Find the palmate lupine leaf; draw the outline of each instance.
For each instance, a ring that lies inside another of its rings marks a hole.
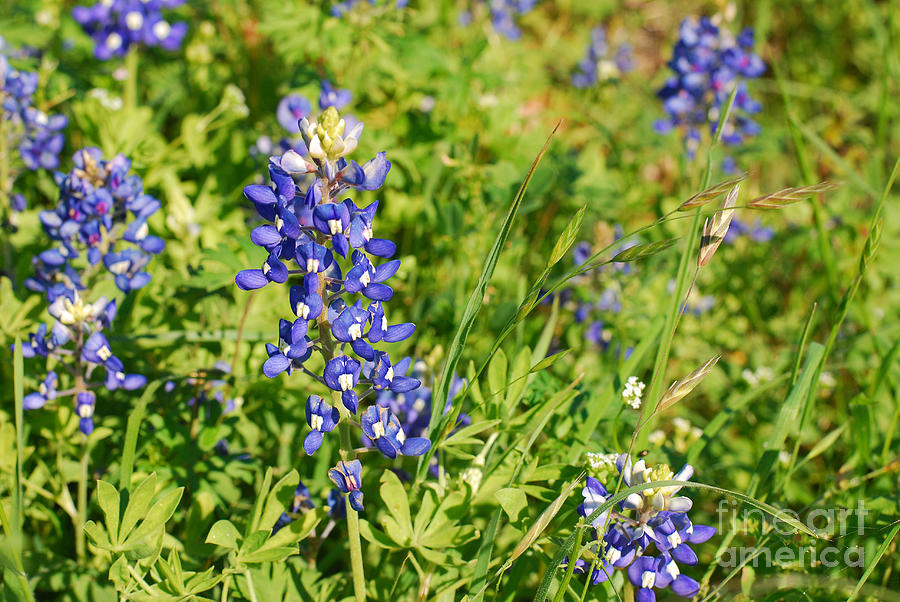
[[[806,186],[786,188],[782,190],[755,198],[748,203],[748,207],[759,209],[780,209],[801,201],[805,200],[811,196],[837,188],[837,184],[828,181]]]

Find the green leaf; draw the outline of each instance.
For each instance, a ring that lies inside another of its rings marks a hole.
[[[551,366],[564,357],[571,351],[571,349],[567,349],[546,357],[545,357],[532,366],[529,371],[531,373],[539,372]]]
[[[271,530],[278,519],[285,510],[292,507],[295,492],[300,480],[298,472],[293,469],[278,481],[267,496],[266,503],[257,529],[264,530]]]
[[[551,267],[564,257],[576,240],[582,225],[586,208],[586,205],[581,207],[569,223],[556,243],[552,251],[548,262],[547,267]]]
[[[164,528],[165,523],[169,520],[174,513],[179,503],[183,493],[184,487],[179,487],[163,494],[157,501],[153,503],[140,525],[129,535],[124,544],[126,547],[140,543],[141,540],[153,534],[160,529]]]
[[[527,507],[527,499],[525,493],[520,489],[512,487],[498,489],[493,495],[508,516],[511,522],[516,522],[521,511]]]
[[[131,494],[124,514],[119,532],[118,544],[126,539],[134,527],[140,519],[146,516],[155,493],[157,482],[157,474],[153,472],[137,486],[137,487]]]
[[[295,544],[294,546],[274,547],[263,547],[247,554],[239,556],[240,562],[248,564],[279,561],[290,556],[298,553],[298,549]]]
[[[84,524],[84,531],[97,547],[106,550],[110,550],[113,546],[105,529],[94,522],[95,521],[90,520]]]
[[[388,533],[397,543],[405,545],[412,539],[413,531],[407,494],[396,474],[388,470],[383,473],[381,479],[380,495],[390,513],[390,516],[382,516],[382,523]]]
[[[269,538],[261,548],[280,547],[295,544],[304,539],[310,534],[315,527],[327,514],[327,508],[319,508],[305,512],[300,518],[294,520],[279,530],[276,534]]]
[[[871,560],[862,576],[856,585],[850,596],[848,597],[847,602],[854,600],[875,568],[878,563],[885,553],[890,547],[900,528],[900,520],[894,524],[894,525],[879,547],[875,555]]]
[[[97,480],[97,495],[98,503],[105,516],[105,525],[112,543],[118,544],[120,503],[120,498],[119,493],[114,486],[107,482],[102,480]]]
[[[240,534],[236,527],[230,521],[222,519],[213,524],[206,538],[205,542],[211,544],[234,550],[238,550],[238,543],[241,538]]]
[[[511,415],[519,401],[528,383],[527,377],[530,372],[531,356],[531,350],[526,346],[519,351],[513,364],[509,380],[508,388],[506,396],[505,405],[507,416]]]
[[[402,548],[393,539],[383,532],[373,527],[369,522],[361,518],[359,520],[360,535],[367,541],[383,549],[395,550]]]
[[[259,524],[264,502],[267,498],[272,478],[272,472],[271,468],[267,468],[260,488],[257,493],[257,496],[252,509],[250,521],[247,524],[244,535],[247,538],[258,529]]]
[[[615,255],[610,261],[613,262],[628,262],[643,259],[658,254],[674,245],[678,241],[677,237],[659,241],[639,244],[624,250]]]
[[[489,366],[488,371],[488,375],[489,395],[493,398],[506,389],[508,372],[508,359],[501,348],[494,357]]]

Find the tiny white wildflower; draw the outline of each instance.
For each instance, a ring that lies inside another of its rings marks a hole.
[[[625,404],[628,405],[634,409],[639,409],[641,405],[643,392],[645,388],[645,384],[639,380],[637,376],[630,376],[626,382],[622,395]]]
[[[607,454],[595,452],[588,452],[586,455],[588,463],[591,469],[599,471],[599,470],[611,468],[615,467],[615,465],[618,454],[612,453]]]

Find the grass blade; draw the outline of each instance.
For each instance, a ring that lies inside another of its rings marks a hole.
[[[560,126],[561,120],[553,130],[535,159],[512,202],[500,230],[486,259],[477,283],[468,300],[458,327],[448,351],[448,355],[434,394],[434,399],[446,399],[449,391],[450,382],[460,360],[469,333],[482,306],[487,286],[491,279],[504,245],[510,233],[514,219],[523,200],[528,186],[536,169],[549,147],[550,142]],[[440,404],[433,404],[432,413],[429,425],[428,437],[432,437],[438,428],[444,407]],[[423,461],[420,465],[419,473],[427,463]]]

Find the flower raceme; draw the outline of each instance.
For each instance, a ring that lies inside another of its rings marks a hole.
[[[93,40],[95,45],[94,52],[96,58],[102,60],[124,56],[131,47],[136,45],[157,46],[169,51],[176,50],[181,44],[187,32],[187,24],[183,22],[170,23],[161,12],[163,8],[174,8],[184,4],[184,0],[142,0],[138,2],[131,0],[102,0],[91,6],[76,6],[71,13],[73,17]]]
[[[141,288],[150,281],[150,275],[144,270],[153,255],[160,253],[166,245],[162,239],[150,234],[147,220],[162,206],[158,200],[144,192],[141,177],[130,173],[131,162],[121,153],[109,160],[104,160],[100,149],[90,147],[77,151],[73,158],[75,166],[68,174],[57,172],[55,178],[60,191],[59,201],[53,210],[42,211],[39,215],[44,231],[56,244],[33,259],[35,275],[26,281],[26,286],[32,290],[45,293],[51,303],[63,293],[85,290],[85,278],[94,275],[101,266],[114,278],[117,287],[125,293]],[[79,260],[83,255],[88,265]]]
[[[332,392],[333,406],[315,394],[308,397],[305,416],[310,429],[303,448],[311,456],[321,447],[325,434],[334,430],[340,422],[360,412],[359,404],[370,394],[387,391],[404,394],[420,387],[420,380],[405,375],[409,362],[393,363],[388,353],[375,347],[408,339],[416,331],[413,323],[390,324],[384,307],[394,294],[387,282],[400,268],[400,260],[390,260],[397,248],[392,241],[375,237],[374,230],[378,201],[361,208],[346,195],[355,190],[375,191],[383,185],[391,166],[383,151],[362,165],[346,158],[355,150],[364,126],[358,122],[350,128],[334,106],[327,107],[316,121],[303,115],[296,125],[306,144],[270,158],[268,168],[271,185],[250,185],[243,192],[267,224],[254,228],[250,239],[268,253],[261,267],[243,270],[234,277],[238,287],[245,290],[261,289],[270,283],[289,284],[287,299],[295,320],[280,319],[277,343],[269,343],[262,373],[269,378],[299,370],[309,373]],[[431,442],[424,437],[407,437],[397,416],[385,407],[373,405],[360,414],[361,430],[387,458],[428,453]],[[356,511],[362,509],[360,462],[341,462],[329,475]],[[303,365],[315,353],[322,357],[324,367],[321,374],[314,374]],[[342,92],[323,88],[323,100],[338,100]],[[307,182],[312,177],[303,191],[297,182]],[[304,103],[295,103],[305,111]]]
[[[669,589],[681,597],[693,597],[699,590],[698,582],[681,572],[680,565],[692,566],[698,564],[698,557],[689,544],[704,543],[717,532],[713,527],[693,524],[688,516],[693,503],[688,497],[677,495],[681,488],[677,486],[651,487],[630,495],[618,504],[591,519],[596,540],[588,546],[588,560],[578,558],[575,562],[575,573],[584,573],[592,566],[590,579],[595,585],[608,580],[615,569],[625,570],[630,581],[637,589],[636,601],[653,602],[656,598],[655,590]],[[625,453],[616,458],[616,469],[626,487],[662,481],[686,481],[693,475],[693,467],[687,464],[675,475],[667,465],[649,466],[642,459],[635,462]],[[612,495],[596,478],[588,477],[582,495],[584,500],[577,510],[582,517],[591,517]]]
[[[753,30],[749,28],[742,31],[736,38],[726,29],[715,24],[711,19],[705,17],[698,20],[688,18],[681,23],[679,40],[676,45],[669,66],[673,72],[658,94],[669,117],[657,121],[654,127],[658,133],[665,133],[675,128],[683,129],[685,150],[689,158],[694,158],[701,139],[701,128],[706,127],[714,134],[722,111],[735,85],[737,90],[731,115],[723,127],[722,140],[725,144],[735,146],[759,132],[759,125],[748,116],[761,111],[761,105],[748,94],[745,80],[759,77],[766,69],[761,58],[752,52],[754,41]],[[729,159],[724,166],[733,170],[735,164]]]

